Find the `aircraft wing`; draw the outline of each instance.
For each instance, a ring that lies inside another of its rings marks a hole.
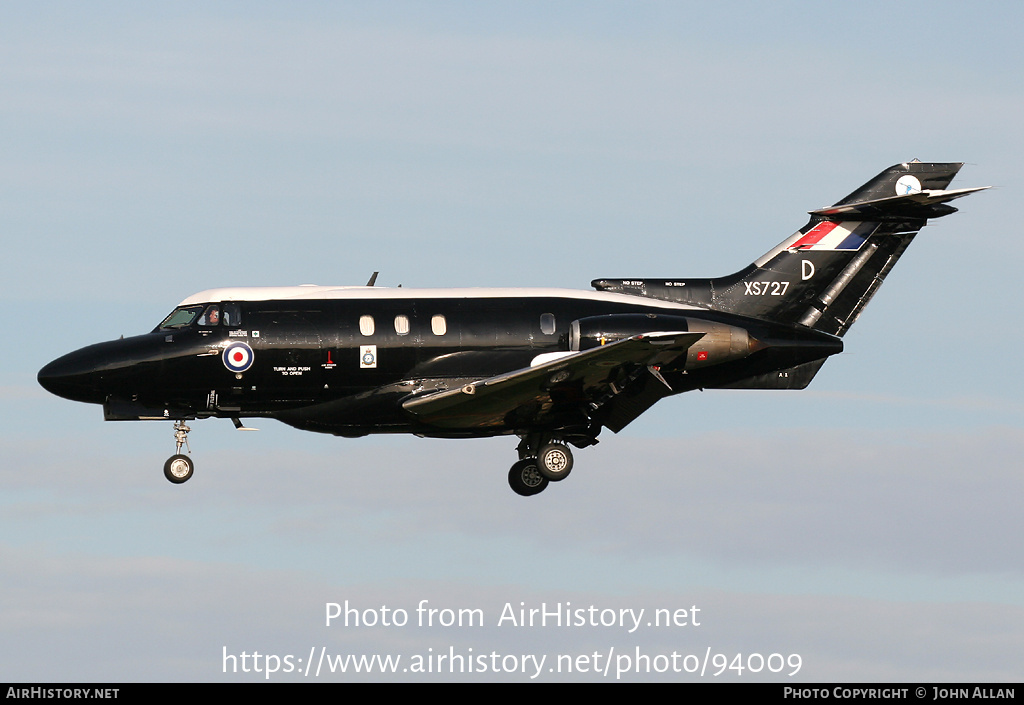
[[[584,351],[539,356],[535,365],[453,389],[417,396],[403,402],[403,407],[423,422],[443,428],[482,428],[507,425],[527,427],[585,420],[590,412],[625,390],[642,375],[652,375],[667,386],[659,371],[685,359],[687,349],[705,334],[700,332],[654,332],[630,337]]]

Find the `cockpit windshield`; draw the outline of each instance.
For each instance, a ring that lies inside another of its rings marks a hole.
[[[195,324],[202,328],[210,328],[219,326],[238,327],[241,323],[241,311],[238,303],[214,304],[185,306],[177,308],[166,317],[156,330],[169,330],[184,329]]]
[[[203,306],[196,306],[180,307],[171,312],[157,327],[158,330],[173,329],[179,329],[187,327],[192,324],[203,311]]]

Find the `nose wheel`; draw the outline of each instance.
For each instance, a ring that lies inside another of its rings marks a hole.
[[[184,420],[179,420],[174,423],[176,447],[176,453],[165,462],[164,469],[165,476],[171,483],[180,484],[186,482],[192,477],[194,470],[194,463],[188,455],[181,454],[182,445],[185,446],[190,455],[191,451],[188,442],[187,435],[191,429],[186,425]]]
[[[177,484],[184,483],[192,477],[194,470],[194,463],[187,455],[177,454],[171,457],[165,462],[164,469],[165,477],[171,482]]]

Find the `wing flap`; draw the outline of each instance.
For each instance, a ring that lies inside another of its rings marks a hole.
[[[687,349],[705,335],[700,332],[657,332],[635,336],[469,384],[459,388],[414,397],[403,402],[403,407],[423,422],[446,428],[477,428],[498,426],[523,427],[547,424],[556,425],[564,419],[587,419],[588,411],[604,399],[618,394],[647,367],[671,366],[686,354]]]

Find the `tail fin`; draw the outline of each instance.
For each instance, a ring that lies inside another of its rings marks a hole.
[[[851,327],[901,255],[927,220],[957,212],[947,202],[988,187],[953,190],[945,190],[963,164],[959,163],[923,163],[915,161],[892,166],[831,207],[812,211],[808,224],[740,272],[724,277],[709,279],[688,279],[596,280],[591,284],[600,290],[610,290],[706,306],[712,309],[779,322],[797,324],[841,336]]]

